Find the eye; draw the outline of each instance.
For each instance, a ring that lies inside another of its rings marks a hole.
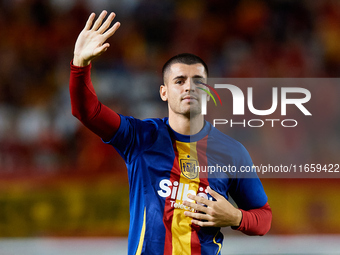
[[[180,85],[184,82],[182,80],[177,80],[176,79],[175,84],[178,84]]]
[[[198,86],[201,85],[203,85],[203,80],[201,79],[193,79],[194,84]]]

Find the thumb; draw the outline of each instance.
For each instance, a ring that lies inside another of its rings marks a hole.
[[[95,49],[94,54],[94,56],[96,56],[100,55],[107,50],[110,46],[110,44],[108,43],[106,43],[101,46]]]

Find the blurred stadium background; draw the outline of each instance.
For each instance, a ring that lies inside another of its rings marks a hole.
[[[335,0],[301,1],[280,0],[176,1],[137,0],[121,1],[97,0],[0,0],[0,236],[0,254],[94,254],[125,254],[129,220],[128,205],[128,186],[124,163],[114,149],[105,145],[71,116],[68,88],[69,68],[75,41],[92,10],[98,14],[102,9],[115,12],[122,25],[110,41],[111,48],[93,63],[92,76],[100,100],[120,113],[141,118],[166,116],[167,106],[159,99],[158,88],[161,83],[161,67],[168,58],[180,52],[193,52],[207,61],[212,77],[278,77],[301,78],[307,77],[330,78],[338,77],[340,72],[340,2]],[[268,236],[248,238],[232,230],[225,230],[225,251],[229,254],[340,254],[340,183],[339,179],[262,179],[273,213],[273,224]],[[324,108],[313,110],[319,112],[312,122],[302,123],[298,128],[286,130],[280,129],[234,129],[229,132],[244,144],[257,164],[268,162],[290,164],[292,159],[300,158],[315,161],[303,163],[340,163],[340,110],[338,98],[340,86],[318,90],[318,101]]]

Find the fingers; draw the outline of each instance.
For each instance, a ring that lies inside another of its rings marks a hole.
[[[111,12],[109,16],[108,16],[106,20],[103,24],[103,25],[99,27],[98,32],[102,34],[103,33],[107,30],[113,20],[115,16],[115,13]]]
[[[90,30],[91,27],[94,19],[95,17],[95,13],[91,13],[91,14],[88,19],[85,25],[84,29],[86,30]]]
[[[103,35],[106,39],[112,36],[120,26],[120,22],[116,22],[110,29],[106,31]]]
[[[212,217],[210,215],[206,214],[199,213],[195,213],[187,211],[186,212],[185,210],[184,215],[192,218],[195,219],[202,221],[202,220],[205,221],[211,221],[212,219]]]
[[[205,213],[208,213],[208,208],[200,204],[192,203],[188,201],[183,201],[183,205],[184,205],[196,210],[197,211]]]
[[[197,202],[198,203],[203,204],[208,206],[212,206],[213,203],[214,202],[200,196],[190,194],[189,193],[188,198],[193,200]]]
[[[205,222],[193,219],[191,222],[193,222],[191,223],[199,226],[202,227],[213,227],[215,226],[213,222]]]
[[[101,25],[103,20],[105,17],[107,13],[107,11],[103,10],[105,11],[102,11],[98,18],[95,22],[92,28],[92,30],[97,30],[100,26]]]
[[[212,197],[216,199],[216,201],[209,200],[203,197],[195,195],[189,194],[187,198],[194,200],[192,203],[187,200],[183,201],[183,205],[187,206],[197,211],[194,212],[186,211],[185,210],[184,215],[192,218],[192,223],[197,225],[201,227],[216,226],[226,226],[229,224],[221,221],[225,218],[221,218],[221,206],[226,205],[225,201],[229,203],[224,197],[215,191],[208,187],[208,192]],[[223,214],[224,216],[224,211]]]
[[[107,50],[110,45],[108,44],[110,43],[106,43],[101,46],[95,49],[94,54],[95,56],[99,56],[100,55]]]
[[[92,31],[96,31],[99,33],[104,35],[105,39],[106,39],[112,36],[120,26],[120,22],[116,22],[109,30],[107,30],[111,24],[116,15],[113,11],[112,11],[103,24],[102,23],[107,13],[107,11],[103,10],[105,11],[102,11],[98,18],[95,22],[92,28]],[[85,26],[85,30],[90,30],[93,23],[95,16],[96,15],[92,13],[87,21]]]
[[[192,223],[202,227],[213,226],[214,226],[214,222],[211,220],[213,220],[211,216],[206,214],[197,213],[193,213],[185,210],[184,215],[192,218]]]

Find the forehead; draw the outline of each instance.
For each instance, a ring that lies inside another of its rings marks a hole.
[[[206,74],[205,69],[203,65],[199,63],[190,65],[185,64],[181,63],[176,63],[172,65],[171,66],[169,70],[169,78],[172,79],[178,76],[183,76],[188,77],[199,76],[206,77]]]

